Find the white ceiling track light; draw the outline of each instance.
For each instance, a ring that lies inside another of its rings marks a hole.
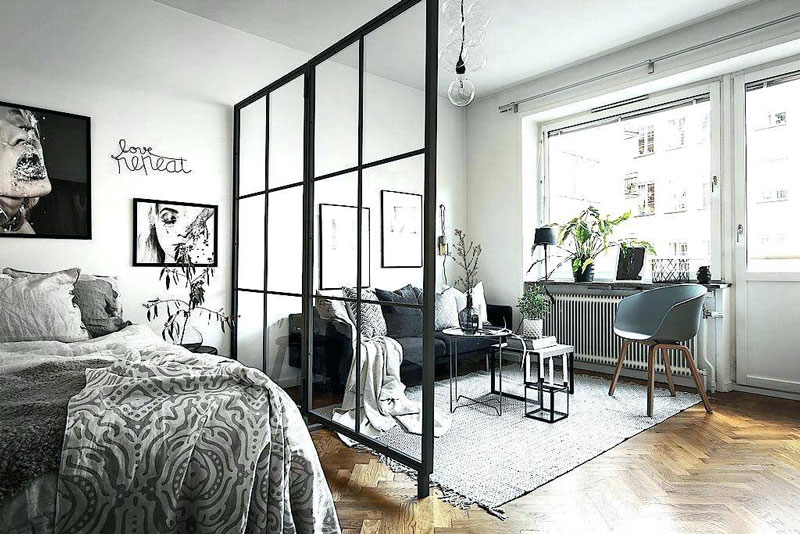
[[[479,71],[485,66],[487,59],[486,51],[481,44],[485,37],[487,28],[491,20],[485,9],[481,0],[446,0],[441,8],[443,27],[447,30],[451,40],[447,45],[442,48],[439,55],[440,63],[445,70],[456,74],[456,78],[449,87],[448,96],[452,104],[461,107],[469,105],[475,97],[475,87],[472,81],[468,79],[467,73]]]

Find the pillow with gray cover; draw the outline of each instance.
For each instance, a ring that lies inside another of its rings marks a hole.
[[[91,275],[80,273],[74,288],[74,302],[80,310],[81,319],[91,337],[95,338],[118,331],[130,324],[122,318],[122,304],[118,289],[118,281],[116,277]],[[38,273],[6,268],[3,273],[15,278],[47,276],[54,273]]]
[[[73,294],[74,286],[79,274],[78,268],[46,275],[14,278],[7,275],[0,278],[0,342],[45,341],[75,342],[89,340],[89,335],[81,320],[80,310],[73,302]]]
[[[365,338],[369,338],[383,336],[387,335],[387,327],[380,305],[371,303],[362,302],[360,307],[361,311],[361,322],[360,327],[361,335]],[[378,300],[374,289],[365,288],[361,290],[361,296],[362,300]],[[351,320],[353,324],[358,324],[356,317],[356,302],[347,301],[347,307]],[[343,296],[350,299],[355,299],[358,294],[355,288],[351,287],[342,287]]]

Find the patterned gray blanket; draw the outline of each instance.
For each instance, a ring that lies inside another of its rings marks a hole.
[[[330,492],[304,421],[289,396],[262,373],[225,358],[194,354],[163,342],[147,327],[133,326],[105,338],[119,337],[96,347],[70,347],[71,351],[86,355],[100,348],[116,357],[109,367],[86,370],[86,387],[69,401],[59,473],[55,532],[215,532],[340,532]],[[0,358],[9,356],[9,344],[0,345]],[[24,348],[28,353],[47,349],[33,344]]]

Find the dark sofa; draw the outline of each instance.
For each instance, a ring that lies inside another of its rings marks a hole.
[[[312,359],[313,370],[316,375],[325,377],[333,391],[339,393],[344,390],[352,359],[351,327],[342,321],[322,319],[314,310],[314,355]],[[422,379],[422,337],[401,337],[396,339],[403,349],[403,360],[400,370],[404,384],[409,385],[420,383]],[[300,353],[302,314],[289,315],[289,333],[288,344],[290,365],[297,368],[301,366]],[[491,339],[458,337],[456,340],[459,357],[481,354],[485,354],[496,341]],[[449,365],[451,337],[441,332],[435,332],[435,362],[437,367]],[[512,306],[487,305],[488,320],[491,324],[511,326],[512,320]]]

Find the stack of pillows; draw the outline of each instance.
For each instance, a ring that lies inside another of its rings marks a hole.
[[[76,268],[50,273],[35,273],[6,268],[0,275],[0,342],[39,341],[53,341],[68,342],[83,341],[115,332],[130,324],[122,319],[122,306],[116,277],[85,275]]]
[[[361,290],[361,334],[363,338],[386,336],[394,338],[418,337],[422,336],[423,326],[423,316],[422,309],[403,305],[405,304],[422,305],[422,290],[410,284],[394,291],[366,288]],[[351,299],[357,299],[357,290],[352,287],[345,287],[341,290],[317,291],[316,306],[318,314],[324,319],[337,319],[350,325],[355,332],[357,302],[335,300],[336,296]],[[464,293],[453,287],[446,287],[443,291],[435,294],[435,330],[440,331],[450,327],[459,327],[458,312],[466,307],[467,298]],[[473,305],[480,313],[484,323],[488,323],[487,316],[487,308],[482,281],[472,289]],[[378,304],[363,301],[379,301],[385,304]]]

